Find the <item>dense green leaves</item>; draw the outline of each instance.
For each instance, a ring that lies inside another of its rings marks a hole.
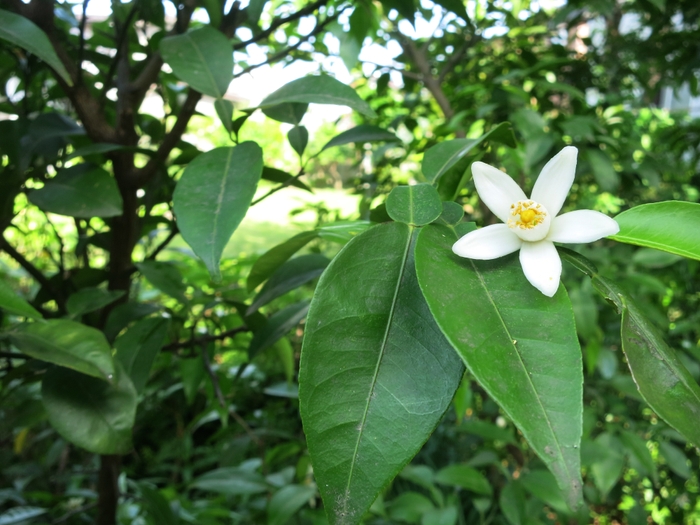
[[[168,319],[160,317],[142,319],[115,340],[116,359],[120,361],[125,372],[129,375],[137,393],[142,392],[149,377],[151,368],[156,356],[164,344],[170,322]]]
[[[22,324],[8,333],[12,341],[22,352],[35,358],[77,371],[100,379],[112,381],[114,372],[114,366],[109,345],[103,333],[95,329],[73,321],[58,319]]]
[[[176,188],[173,198],[174,208],[182,236],[206,265],[214,280],[221,279],[219,263],[224,247],[245,215],[255,193],[262,170],[262,150],[256,143],[246,142],[234,147],[223,147],[212,150],[197,157],[186,169]]]
[[[428,437],[446,409],[461,379],[462,369],[458,358],[433,321],[416,282],[412,253],[412,228],[402,223],[390,223],[372,228],[350,242],[331,263],[319,282],[307,322],[300,367],[300,408],[316,477],[332,525],[358,523],[380,491],[405,465]]]
[[[65,368],[57,367],[48,370],[42,382],[42,400],[50,422],[65,439],[91,452],[98,454],[126,454],[131,448],[131,430],[134,423],[137,400],[137,394],[129,377],[121,368],[118,362],[115,362],[115,380],[111,384]]]
[[[700,260],[700,242],[698,242],[698,232],[700,232],[700,204],[687,202],[670,201],[658,203],[646,204],[634,207],[618,215],[615,219],[620,226],[620,232],[610,238],[621,242],[658,249],[693,259]]]
[[[233,74],[233,55],[231,45],[222,33],[208,26],[204,26],[183,34],[164,38],[160,42],[160,51],[165,62],[170,66],[177,77],[188,84],[194,89],[204,94],[220,99],[225,94]]]
[[[115,301],[124,295],[124,291],[115,291],[92,287],[88,287],[80,290],[70,296],[66,303],[66,308],[69,314],[73,316],[77,316],[97,310]]]
[[[4,281],[0,279],[0,309],[5,310],[10,313],[15,315],[32,318],[33,319],[41,319],[41,314],[22,298],[17,295]]]
[[[438,218],[442,212],[442,204],[436,189],[430,184],[424,183],[408,186],[398,186],[393,189],[387,198],[386,205],[387,212],[393,220],[416,226],[422,226],[431,222]]]
[[[4,10],[0,10],[0,38],[25,49],[43,60],[59,74],[67,84],[72,85],[72,81],[62,62],[58,57],[46,34],[36,25],[25,17]]]
[[[433,184],[437,182],[443,174],[444,174],[478,145],[488,139],[505,144],[511,147],[516,147],[515,139],[510,123],[506,122],[498,125],[477,139],[455,139],[442,142],[434,146],[425,152],[422,165],[422,172],[428,182]]]
[[[581,503],[582,493],[579,451],[582,429],[582,362],[570,303],[562,287],[552,299],[542,295],[527,282],[519,265],[512,256],[485,262],[461,259],[451,253],[451,247],[458,237],[450,227],[432,225],[422,229],[416,247],[416,267],[420,284],[431,311],[443,332],[454,346],[474,376],[520,429],[530,444],[554,474],[571,508]]]
[[[368,104],[358,96],[356,92],[350,87],[327,75],[305,77],[291,82],[271,94],[262,101],[259,108],[267,108],[284,103],[309,103],[343,105],[351,108],[367,116],[375,116],[374,112]]]
[[[122,214],[122,199],[115,180],[104,169],[88,164],[81,164],[61,170],[54,178],[47,181],[44,187],[29,194],[29,199],[43,210],[57,214],[83,218],[98,217],[112,217]]]

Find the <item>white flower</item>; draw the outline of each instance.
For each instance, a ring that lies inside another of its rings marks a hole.
[[[574,181],[577,156],[577,148],[568,146],[563,149],[544,166],[535,184],[529,199],[509,175],[482,162],[472,163],[473,177],[478,194],[487,207],[504,223],[487,226],[469,233],[453,244],[453,252],[459,256],[473,259],[488,260],[498,258],[520,250],[520,261],[525,275],[529,282],[545,295],[552,297],[558,289],[562,267],[560,258],[553,243],[588,243],[619,232],[619,227],[615,220],[599,212],[588,210],[579,210],[557,216]]]

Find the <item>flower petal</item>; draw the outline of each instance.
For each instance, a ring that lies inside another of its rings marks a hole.
[[[474,162],[471,167],[474,182],[480,198],[486,205],[499,219],[505,223],[508,219],[511,205],[521,200],[526,200],[527,198],[522,190],[510,176],[503,172],[489,165],[482,162]]]
[[[554,218],[548,235],[546,239],[553,242],[570,243],[588,243],[619,232],[619,226],[615,220],[599,212],[591,210],[578,210],[572,212],[566,213]]]
[[[545,240],[534,243],[524,242],[520,251],[520,260],[525,276],[532,285],[545,295],[551,297],[555,294],[559,286],[560,278],[562,269],[561,260],[552,242]]]
[[[531,199],[539,203],[543,204],[553,218],[559,213],[570,190],[574,180],[577,161],[577,148],[571,146],[567,146],[547,163],[542,170],[535,184],[531,195]]]
[[[471,232],[459,239],[452,247],[453,252],[459,256],[473,259],[486,260],[494,259],[507,255],[516,251],[520,248],[523,242],[506,224],[495,224]]]

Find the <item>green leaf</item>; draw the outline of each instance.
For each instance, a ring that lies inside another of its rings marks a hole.
[[[157,525],[177,525],[180,521],[173,511],[167,499],[156,489],[144,483],[139,484],[143,503],[148,514]]]
[[[124,295],[125,291],[113,291],[95,287],[88,287],[80,290],[70,296],[66,303],[66,308],[69,314],[73,316],[77,316],[97,310],[115,301]]]
[[[176,266],[171,263],[151,260],[146,260],[135,265],[139,271],[153,286],[162,292],[184,303],[188,301],[185,296],[186,285],[183,282],[182,276]]]
[[[247,310],[246,315],[250,315],[264,305],[292,290],[319,277],[330,261],[325,256],[318,254],[309,254],[297,257],[286,262],[278,268],[265,284],[253,301],[251,305]]]
[[[467,155],[473,148],[488,139],[499,142],[511,147],[516,147],[515,139],[513,133],[512,128],[510,123],[506,122],[500,124],[477,139],[455,139],[441,142],[432,147],[425,152],[422,164],[422,171],[426,179],[429,183],[434,184],[439,180],[441,176],[457,163],[461,159]]]
[[[220,32],[208,26],[203,26],[183,34],[164,38],[160,42],[159,48],[164,60],[172,69],[175,76],[188,84],[194,89],[206,95],[221,99],[226,92],[233,77],[233,50],[227,38]]]
[[[302,301],[288,306],[272,315],[263,327],[255,332],[248,349],[250,359],[254,358],[259,353],[273,345],[293,328],[306,316],[309,305],[308,301]]]
[[[414,236],[410,227],[401,223],[388,223],[371,228],[348,243],[334,259],[320,279],[307,320],[300,364],[299,385],[300,410],[316,479],[332,525],[357,524],[380,492],[410,460],[430,435],[448,407],[464,371],[458,358],[433,321],[416,282],[412,252]]]
[[[474,376],[489,394],[503,409],[554,474],[572,509],[581,502],[582,492],[579,449],[582,431],[582,360],[570,302],[562,287],[553,298],[547,298],[532,287],[525,278],[515,256],[482,262],[463,259],[452,254],[451,246],[459,237],[450,227],[431,225],[422,229],[416,247],[416,268],[421,289],[439,326],[460,355]]]
[[[531,470],[520,478],[521,485],[531,494],[556,510],[560,512],[568,512],[567,504],[561,497],[561,492],[557,490],[557,481],[550,471],[543,470]]]
[[[632,375],[642,396],[655,412],[696,446],[700,446],[700,425],[696,424],[700,416],[700,388],[688,371],[665,341],[660,331],[648,321],[634,303],[624,296],[622,315],[622,346]]]
[[[58,319],[53,320],[22,324],[16,327],[8,333],[13,344],[24,353],[32,357],[64,367],[70,368],[79,372],[105,380],[111,381],[114,374],[114,366],[109,345],[103,333],[95,329],[73,321]]]
[[[273,495],[267,507],[268,525],[285,525],[293,515],[313,498],[316,493],[316,489],[311,486],[296,485],[292,484],[283,487]]]
[[[359,221],[340,221],[323,225],[317,228],[318,236],[322,239],[340,244],[345,244],[348,242],[358,234],[361,233],[367,229],[372,225],[369,221],[357,220]]]
[[[194,480],[190,487],[205,491],[214,492],[229,495],[249,495],[263,493],[268,491],[268,487],[262,475],[243,468],[228,467],[216,469],[206,473]]]
[[[57,72],[65,81],[68,85],[72,85],[72,81],[68,73],[63,64],[58,57],[46,34],[36,25],[28,19],[24,17],[5,10],[0,10],[0,38],[25,49],[45,62]]]
[[[602,191],[614,192],[619,186],[620,181],[619,176],[615,170],[611,160],[606,153],[598,149],[586,149],[585,154],[590,164],[595,178]]]
[[[115,361],[115,381],[111,384],[65,368],[57,367],[50,369],[45,375],[42,382],[42,400],[51,424],[63,438],[95,454],[125,454],[131,450],[131,433],[135,418],[137,399],[137,395],[133,385],[119,363]]]
[[[657,473],[656,466],[649,450],[646,445],[646,441],[641,437],[631,432],[622,430],[619,437],[624,445],[625,451],[633,462],[632,466],[643,476],[648,476],[655,480],[657,479]]]
[[[287,184],[304,190],[313,193],[310,187],[291,175],[281,170],[265,166],[263,167],[261,179],[283,184]],[[287,182],[291,179],[291,182]]]
[[[480,494],[490,496],[494,491],[485,476],[475,469],[464,465],[455,464],[444,468],[437,472],[434,480],[440,484],[458,487]]]
[[[666,441],[661,441],[659,444],[659,451],[665,460],[668,466],[674,473],[683,478],[689,479],[693,473],[688,465],[688,459],[681,449]]]
[[[141,320],[116,339],[114,345],[116,352],[115,358],[120,361],[124,370],[130,377],[137,393],[141,393],[147,383],[152,365],[166,338],[170,323],[169,319],[158,317]]]
[[[246,282],[248,292],[252,291],[260,284],[265,281],[283,264],[293,255],[318,236],[318,232],[314,230],[300,233],[289,239],[283,243],[273,247],[255,261]]]
[[[433,504],[425,495],[415,492],[408,491],[402,493],[389,503],[389,515],[395,522],[410,523],[419,523],[423,515],[428,512],[436,508]]]
[[[14,315],[26,317],[38,320],[42,319],[41,314],[26,301],[15,293],[13,289],[2,280],[0,280],[0,308]]]
[[[104,169],[88,164],[80,164],[59,171],[55,177],[47,181],[43,188],[33,191],[29,195],[29,200],[43,210],[49,212],[74,217],[84,218],[117,216],[122,214],[122,198],[115,180]]]
[[[463,0],[436,0],[436,4],[437,4],[449,11],[451,11],[456,14],[466,22],[469,22],[469,18]]]
[[[393,141],[400,142],[400,140],[394,133],[374,125],[363,124],[350,129],[343,132],[331,139],[322,149],[322,151],[332,147],[343,145],[350,143],[362,143],[380,141]]]
[[[0,525],[11,525],[24,523],[31,519],[47,513],[49,510],[39,507],[23,506],[19,506],[10,509],[0,514]],[[0,17],[0,19],[0,25],[2,22]]]
[[[200,155],[188,165],[178,183],[173,196],[174,209],[182,236],[206,265],[213,279],[217,282],[221,277],[219,263],[223,249],[247,212],[257,187],[262,171],[262,150],[256,143],[246,142],[234,147],[217,148]]]
[[[442,212],[442,204],[436,189],[432,185],[425,183],[408,186],[398,186],[392,189],[386,201],[386,211],[393,220],[417,226],[422,226],[436,220]]]
[[[277,121],[292,124],[296,126],[299,125],[305,114],[308,108],[308,103],[298,103],[293,102],[289,103],[284,103],[261,109],[265,115],[270,118]]]
[[[464,216],[464,210],[462,206],[452,201],[442,202],[442,212],[438,219],[439,223],[449,226],[455,226],[461,221]]]
[[[617,241],[661,250],[693,259],[700,260],[700,244],[698,240],[698,233],[700,229],[700,204],[687,202],[672,201],[637,206],[618,215],[615,219],[620,227],[620,232],[610,238]]]
[[[232,102],[228,100],[224,99],[216,99],[214,103],[215,110],[225,129],[230,133],[233,129],[233,113],[234,107]]]
[[[115,151],[120,151],[133,150],[136,148],[116,144],[104,143],[96,143],[76,149],[71,153],[65,157],[64,161],[70,160],[77,157],[81,157],[85,158],[90,156],[99,155]],[[145,152],[149,150],[141,150]]]
[[[319,75],[317,76],[309,76],[292,81],[271,94],[263,100],[259,107],[266,108],[289,102],[304,103],[330,104],[347,106],[369,117],[376,117],[375,113],[367,103],[359,97],[355,91],[350,87],[327,75]]]
[[[505,517],[511,525],[524,525],[527,523],[526,502],[522,487],[518,481],[510,481],[503,487],[499,496],[499,505]]]
[[[287,133],[288,140],[290,144],[297,154],[301,157],[305,150],[308,143],[309,136],[308,131],[304,126],[295,126]]]
[[[598,435],[594,442],[599,445],[599,449],[603,455],[599,461],[594,462],[591,466],[591,473],[595,484],[601,494],[602,499],[605,500],[609,492],[615,485],[622,475],[624,467],[624,457],[621,452],[621,445],[616,437],[606,432]]]

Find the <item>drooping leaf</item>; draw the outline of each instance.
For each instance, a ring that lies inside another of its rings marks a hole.
[[[120,361],[125,372],[129,375],[137,393],[141,393],[148,380],[153,362],[164,343],[170,323],[169,319],[161,317],[142,319],[115,340],[116,359]]]
[[[0,308],[12,314],[38,320],[42,318],[41,314],[25,300],[17,295],[1,278],[0,281]]]
[[[204,26],[179,35],[166,37],[161,40],[159,47],[164,60],[172,69],[174,74],[181,80],[187,83],[195,90],[218,99],[223,97],[233,76],[233,50],[226,37],[220,32],[209,26]]]
[[[399,142],[400,140],[394,133],[374,125],[362,124],[345,131],[332,138],[329,142],[325,144],[322,150],[337,146],[344,145],[350,143],[360,143],[382,141],[394,141]]]
[[[233,104],[230,100],[222,99],[217,99],[214,103],[215,110],[225,129],[229,132],[231,132],[233,128],[233,112],[234,108]]]
[[[309,486],[291,484],[283,487],[272,496],[268,505],[267,510],[268,518],[267,525],[285,525],[297,511],[307,504],[316,493],[316,488]]]
[[[186,286],[183,282],[182,276],[177,267],[171,263],[159,261],[147,260],[135,265],[139,271],[154,287],[168,295],[184,303],[187,300],[184,294]]]
[[[386,201],[386,211],[393,220],[416,226],[422,226],[436,220],[442,212],[442,204],[436,189],[430,184],[425,183],[409,186],[398,186],[393,188]]]
[[[389,223],[369,229],[348,243],[325,271],[318,285],[306,326],[300,366],[300,409],[316,478],[332,525],[357,524],[383,487],[397,475],[434,430],[459,384],[463,370],[458,358],[433,321],[416,282],[412,254],[413,240],[412,229],[403,223]]]
[[[60,170],[54,178],[47,181],[43,188],[33,191],[29,195],[29,200],[43,210],[49,212],[67,216],[83,218],[100,217],[111,217],[121,215],[122,211],[122,199],[115,180],[102,168],[86,164],[81,164]]]
[[[270,317],[265,325],[255,332],[248,349],[248,354],[251,359],[264,350],[273,345],[293,328],[306,316],[309,306],[308,301],[301,301],[288,306],[277,312]]]
[[[511,147],[516,146],[511,124],[506,122],[500,124],[477,139],[455,139],[441,142],[431,148],[425,152],[422,164],[422,171],[427,181],[432,184],[436,183],[440,178],[447,171],[470,152],[473,148],[488,139],[505,144]]]
[[[55,51],[46,34],[35,24],[27,18],[5,10],[0,10],[0,38],[25,49],[38,57],[45,62],[57,72],[65,81],[68,85],[72,85],[72,81],[67,71]]]
[[[700,242],[698,242],[698,232],[700,232],[700,204],[696,203],[672,201],[647,204],[634,207],[618,215],[615,219],[620,226],[620,232],[610,238],[620,242],[653,248],[690,258],[700,260]]]
[[[124,295],[124,291],[115,291],[94,287],[88,287],[80,290],[70,296],[66,303],[66,308],[69,314],[73,316],[77,316],[97,310],[115,301]]]
[[[293,255],[318,236],[317,231],[313,230],[300,233],[280,244],[272,248],[257,259],[253,266],[247,279],[246,285],[249,292],[253,290],[260,284],[266,280],[283,264]]]
[[[330,104],[347,106],[367,116],[372,117],[377,116],[369,105],[357,95],[354,89],[327,75],[318,75],[300,78],[289,83],[271,94],[262,101],[259,107],[266,108],[289,102],[304,103]]]
[[[248,210],[262,172],[262,149],[254,142],[244,142],[235,147],[227,147],[217,148],[200,155],[187,167],[178,183],[173,196],[174,209],[182,236],[198,256],[203,260],[214,280],[221,279],[219,263],[224,247]]]
[[[115,378],[112,384],[105,382],[66,368],[56,367],[49,370],[42,379],[42,400],[51,424],[63,438],[95,454],[126,454],[131,448],[131,432],[134,424],[137,401],[137,394],[131,381],[117,360],[115,364]]]
[[[320,276],[323,271],[330,261],[324,256],[320,254],[307,254],[289,260],[275,270],[253,301],[245,314],[248,315],[275,299],[296,288]]]
[[[104,380],[112,381],[114,373],[114,366],[109,345],[103,333],[86,325],[72,321],[60,319],[22,324],[7,332],[14,345],[24,353],[32,357],[80,372]]]
[[[308,131],[305,126],[295,126],[289,130],[287,137],[290,144],[297,154],[301,157],[305,150],[308,143],[309,136]]]
[[[278,169],[265,166],[262,171],[261,179],[296,187],[304,190],[313,193],[311,188],[302,182],[302,181],[283,171]]]
[[[459,237],[451,227],[431,225],[423,228],[416,245],[416,267],[422,291],[439,326],[458,352],[476,379],[509,416],[553,473],[570,506],[574,509],[582,500],[579,450],[582,431],[582,360],[570,302],[562,287],[552,299],[542,295],[527,282],[514,256],[484,262],[462,259],[452,253],[451,246]]]

